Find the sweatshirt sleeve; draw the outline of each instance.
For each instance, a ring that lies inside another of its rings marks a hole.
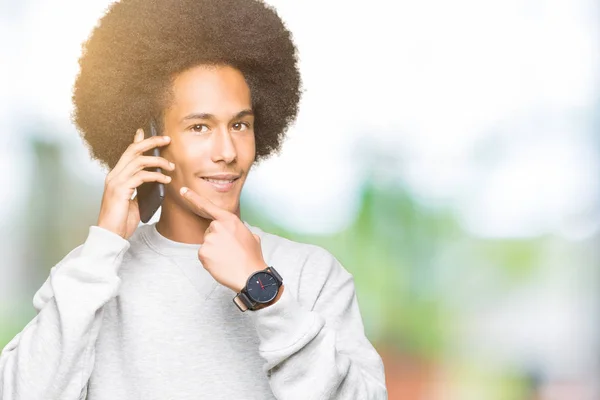
[[[34,295],[33,304],[37,314],[5,347],[0,354],[0,400],[46,399],[51,400],[77,400],[85,398],[87,384],[93,368],[95,353],[94,345],[101,326],[103,305],[116,296],[120,283],[117,273],[130,242],[117,235],[98,226],[91,226],[85,243],[72,251],[55,266],[51,268],[48,279]]]
[[[259,353],[266,362],[263,369],[267,374],[273,393],[277,399],[286,400],[298,399],[321,400],[333,399],[340,400],[387,400],[383,361],[366,337],[356,295],[353,276],[328,252],[320,248],[314,260],[310,260],[304,265],[300,281],[299,293],[310,300],[306,306],[300,304],[293,292],[286,287],[277,303],[265,308],[251,312],[260,340]]]

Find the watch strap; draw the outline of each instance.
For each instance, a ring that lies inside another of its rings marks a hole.
[[[240,311],[244,312],[255,307],[256,303],[254,302],[242,291],[243,292],[238,293],[233,299],[234,304],[240,309]]]
[[[283,281],[282,277],[279,274],[275,269],[274,267],[270,266],[265,270],[273,274],[279,285],[281,285]]]

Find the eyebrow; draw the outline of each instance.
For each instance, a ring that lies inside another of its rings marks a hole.
[[[181,120],[183,122],[189,120],[198,119],[211,120],[215,120],[216,118],[213,114],[207,113],[193,113],[188,115]],[[254,116],[254,112],[250,109],[246,109],[239,112],[232,118],[232,120],[239,119],[245,116]]]

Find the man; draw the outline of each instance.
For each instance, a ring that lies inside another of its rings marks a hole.
[[[86,43],[74,92],[74,120],[94,157],[109,168],[97,225],[91,226],[86,241],[52,268],[48,279],[32,299],[38,315],[3,349],[0,358],[0,396],[1,400],[68,399],[387,399],[382,360],[365,336],[352,277],[329,252],[317,246],[293,242],[244,223],[240,218],[240,193],[253,164],[279,150],[286,129],[296,116],[301,87],[292,37],[273,9],[255,0],[124,0],[111,6]],[[158,223],[142,226],[135,189],[145,182],[162,182],[167,190]],[[162,135],[146,139],[141,128],[155,117]],[[161,156],[144,155],[158,147]],[[147,169],[161,167],[161,173]]]

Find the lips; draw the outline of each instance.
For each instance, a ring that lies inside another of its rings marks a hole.
[[[231,183],[236,180],[234,179],[217,179],[205,178],[201,178],[209,182],[219,184]]]
[[[200,178],[207,179],[218,180],[218,181],[222,180],[226,181],[238,179],[240,176],[239,174],[221,173],[223,174],[218,174],[203,176]]]
[[[215,175],[203,177],[200,178],[204,181],[209,185],[215,190],[219,192],[226,192],[232,189],[235,184],[240,176],[231,174],[222,174],[218,175]]]

